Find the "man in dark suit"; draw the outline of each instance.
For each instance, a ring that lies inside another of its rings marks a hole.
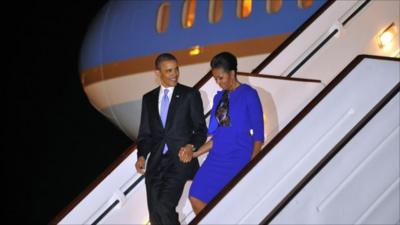
[[[193,151],[197,149],[205,142],[207,133],[201,97],[198,91],[192,88],[182,85],[178,83],[179,70],[176,58],[167,52],[158,56],[155,62],[156,69],[155,73],[159,77],[161,85],[143,96],[141,118],[138,140],[138,159],[135,165],[137,171],[143,174],[145,169],[147,154],[151,153],[149,157],[145,174],[147,197],[151,225],[160,224],[179,224],[178,215],[176,211],[176,207],[182,194],[185,183],[188,179],[192,179],[199,166],[197,158],[192,158]]]

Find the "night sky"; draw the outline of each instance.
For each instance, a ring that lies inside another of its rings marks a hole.
[[[6,202],[2,201],[4,208],[2,222],[46,224],[76,197],[124,151],[129,147],[132,141],[91,106],[81,86],[78,69],[80,48],[84,36],[91,21],[107,0],[86,0],[78,2],[72,1],[33,1],[29,3],[16,0],[13,6],[3,7],[3,36],[7,36],[3,44],[6,50],[5,70],[2,74],[3,79],[1,91],[6,100],[2,108],[6,113],[2,128],[2,176],[3,198]]]

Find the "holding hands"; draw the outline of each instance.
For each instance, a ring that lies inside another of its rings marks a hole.
[[[186,145],[180,148],[178,156],[179,156],[181,162],[185,163],[189,163],[192,159],[194,157],[192,149],[193,149],[193,145],[189,144]]]
[[[194,146],[190,144],[188,144],[181,148],[179,152],[179,157],[181,162],[186,163],[190,162],[193,158],[196,158],[209,151],[212,147],[212,140],[209,140],[209,141],[202,145],[197,151],[193,152],[193,148]]]

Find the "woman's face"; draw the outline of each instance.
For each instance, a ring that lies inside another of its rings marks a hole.
[[[233,70],[229,72],[224,71],[224,69],[222,68],[213,68],[212,71],[213,76],[217,84],[224,90],[232,90],[234,86],[235,82],[235,73]]]

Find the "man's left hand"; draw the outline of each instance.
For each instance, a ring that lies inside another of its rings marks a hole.
[[[193,150],[193,145],[189,144],[185,145],[185,146],[180,148],[179,153],[179,157],[181,162],[185,163],[189,163],[192,159],[193,157],[193,153],[192,148]]]

